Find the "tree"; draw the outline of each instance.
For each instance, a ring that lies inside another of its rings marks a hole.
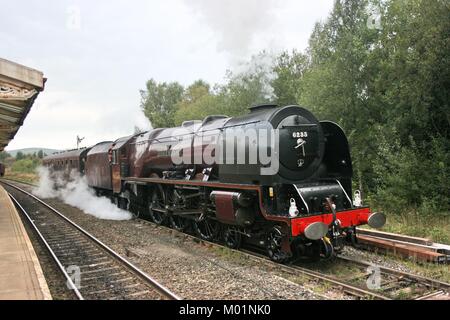
[[[141,107],[145,114],[149,119],[154,128],[163,127],[172,127],[175,125],[174,120],[174,116],[176,109],[176,105],[182,98],[183,92],[183,88],[178,82],[166,83],[158,83],[152,79],[146,83],[146,90],[141,90]]]
[[[24,152],[18,151],[20,152],[17,152],[16,156],[16,160],[21,160],[25,158],[25,157],[23,153]]]
[[[352,147],[354,164],[359,187],[364,187],[366,191],[373,188],[374,175],[372,163],[377,154],[376,139],[372,139],[377,132],[380,117],[383,113],[382,106],[372,98],[373,75],[378,72],[379,64],[371,62],[371,49],[377,42],[379,38],[379,30],[368,28],[367,23],[368,18],[367,7],[370,1],[358,0],[335,1],[335,6],[327,21],[322,24],[317,24],[312,34],[308,51],[310,63],[310,67],[305,73],[299,98],[300,104],[307,106],[320,118],[334,121],[340,124],[347,133]]]
[[[185,90],[182,100],[176,104],[177,110],[174,116],[175,124],[180,126],[182,122],[188,120],[203,120],[207,115],[222,113],[224,106],[220,101],[220,97],[213,92],[212,92],[209,84],[202,80],[197,80]]]
[[[4,151],[1,151],[0,154],[0,162],[4,161],[8,158],[12,156],[8,153]]]
[[[277,102],[272,83],[278,76],[274,70],[274,64],[277,56],[264,51],[251,57],[250,61],[240,67],[238,72],[234,73],[230,71],[227,72],[227,83],[220,88],[220,93],[225,99],[227,113],[231,116],[241,115],[248,113],[248,108],[254,105]]]
[[[277,76],[272,82],[271,84],[274,90],[274,94],[276,97],[276,103],[281,106],[296,104],[302,90],[302,83],[304,74],[308,69],[309,65],[307,55],[294,50],[292,53],[286,52],[281,53],[277,58],[274,70]]]
[[[44,154],[43,150],[39,150],[37,154],[37,155],[39,159],[43,159],[44,158]]]
[[[368,191],[379,195],[396,194],[398,199],[413,206],[420,206],[434,198],[433,203],[440,203],[441,208],[448,207],[448,201],[435,201],[439,198],[444,199],[448,196],[448,188],[441,184],[442,177],[448,177],[448,166],[450,119],[449,113],[450,63],[450,40],[448,36],[450,28],[448,1],[396,0],[384,1],[343,0],[335,2],[334,8],[327,21],[316,26],[311,37],[308,52],[310,65],[299,85],[300,89],[299,103],[310,107],[320,118],[336,121],[343,127],[349,137],[358,184]],[[378,8],[381,17],[379,26],[371,28],[369,6]],[[400,192],[409,180],[412,192]]]
[[[184,90],[178,85],[174,95],[167,84],[158,84],[151,79],[143,96],[143,109],[156,121],[180,124],[185,120],[201,119],[212,114],[235,116],[247,113],[250,106],[261,103],[276,103],[280,105],[299,104],[311,110],[320,120],[325,119],[338,123],[346,132],[351,148],[355,178],[354,184],[380,203],[391,203],[400,209],[408,206],[448,211],[450,147],[450,36],[450,7],[447,0],[336,0],[328,19],[315,25],[306,52],[283,52],[275,58],[266,52],[262,52],[233,72],[227,71],[225,84],[211,86],[200,79]]]

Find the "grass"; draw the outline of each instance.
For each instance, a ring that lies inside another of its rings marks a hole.
[[[237,252],[225,247],[219,247],[213,246],[209,248],[218,256],[226,259],[229,261],[238,263],[242,263],[243,261],[248,259],[245,255],[239,252]]]
[[[444,264],[422,263],[418,263],[414,261],[407,260],[396,257],[395,259],[400,262],[406,266],[415,273],[419,274],[425,277],[436,279],[443,282],[450,283],[450,272],[448,264]]]
[[[418,214],[415,210],[397,214],[387,214],[387,220],[386,224],[381,230],[383,231],[407,235],[411,236],[427,238],[435,242],[450,244],[450,213]]]
[[[29,183],[33,183],[35,184],[39,182],[39,176],[35,173],[29,173],[12,171],[10,168],[6,168],[5,174],[4,178],[7,179],[15,180],[24,182]]]

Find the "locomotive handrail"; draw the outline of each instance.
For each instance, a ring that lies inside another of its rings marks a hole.
[[[299,189],[295,183],[294,186],[296,190],[304,204],[307,210],[308,215],[310,212],[309,207],[307,203],[303,197],[300,190]]]
[[[336,181],[339,185],[343,191],[349,202],[352,209],[354,207],[353,204],[353,202],[352,201],[343,187],[341,183],[338,179],[335,179]]]

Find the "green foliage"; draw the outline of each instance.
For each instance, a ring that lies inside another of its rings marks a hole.
[[[448,151],[448,142],[442,140],[435,139],[421,146],[416,145],[411,136],[411,147],[402,146],[398,141],[389,144],[385,142],[380,145],[379,153],[384,155],[384,161],[375,161],[374,168],[377,173],[378,180],[378,187],[375,198],[378,204],[391,211],[395,211],[401,208],[418,208],[419,213],[428,214],[450,210],[449,203],[444,195],[450,194],[450,172],[449,168],[450,158],[450,154]]]
[[[276,98],[276,103],[279,105],[292,105],[297,104],[298,98],[301,94],[303,85],[303,77],[309,66],[308,63],[308,59],[307,55],[294,51],[291,54],[284,52],[278,56],[274,67],[274,71],[276,74],[276,78],[271,82]]]
[[[370,1],[336,0],[333,12],[325,23],[316,25],[310,41],[310,65],[301,82],[298,102],[311,108],[313,112],[321,118],[336,121],[346,130],[351,146],[357,183],[380,204],[394,212],[413,206],[424,212],[448,211],[449,117],[450,61],[449,57],[450,47],[449,33],[450,29],[449,8],[444,1],[406,0]],[[378,7],[381,14],[381,28],[369,28],[367,22],[369,4]]]
[[[209,84],[201,80],[195,82],[184,90],[182,97],[175,105],[174,121],[176,125],[180,125],[183,121],[190,120],[200,120],[209,115],[219,115],[236,116],[248,113],[248,108],[254,105],[265,103],[270,103],[276,100],[274,89],[271,84],[277,76],[274,66],[275,59],[269,54],[265,52],[261,53],[253,57],[248,63],[241,66],[240,72],[234,73],[228,71],[226,77],[226,82],[221,85],[215,85],[212,89]],[[281,88],[281,81],[278,82]]]
[[[25,155],[20,151],[16,154],[16,160],[20,160],[24,159]]]
[[[277,75],[274,70],[274,65],[276,60],[274,56],[264,51],[259,54],[252,56],[249,62],[241,66],[239,72],[233,73],[230,71],[227,72],[227,83],[221,87],[220,93],[224,98],[227,112],[231,117],[248,113],[248,108],[254,105],[269,103],[274,102],[274,89],[272,84]]]
[[[176,111],[176,104],[182,99],[183,91],[183,86],[176,82],[168,83],[158,83],[152,79],[146,83],[146,90],[141,90],[141,107],[144,113],[149,119],[154,128],[163,127],[172,127],[175,125],[174,120],[174,115]]]
[[[0,162],[2,162],[6,160],[6,159],[11,157],[10,154],[4,151],[1,151],[0,154]]]
[[[177,109],[174,115],[175,124],[180,126],[183,121],[190,120],[201,120],[208,115],[217,113],[216,112],[222,108],[218,103],[218,97],[211,92],[210,85],[200,79],[187,88],[184,93],[181,101],[177,103]]]
[[[41,163],[41,161],[36,157],[28,157],[20,160],[16,160],[12,165],[12,166],[11,170],[14,172],[27,173],[34,173],[36,169]]]
[[[398,211],[392,212],[388,217],[388,223],[383,227],[383,231],[395,233],[406,234],[412,236],[429,238],[435,242],[442,243],[450,243],[450,215],[436,211],[425,213],[419,210],[410,209],[408,210]]]
[[[179,125],[186,120],[201,119],[210,114],[224,114],[230,116],[245,114],[251,105],[272,102],[282,105],[299,104],[308,108],[319,118],[334,121],[343,127],[350,141],[355,175],[354,185],[377,204],[392,212],[401,212],[410,209],[421,214],[449,213],[450,114],[449,110],[450,66],[450,7],[446,0],[337,0],[327,20],[316,25],[311,35],[308,49],[304,52],[284,52],[275,58],[266,52],[256,55],[238,72],[227,71],[225,83],[213,86],[200,79],[185,89],[177,83],[158,83],[153,80],[148,81],[146,91],[142,91],[142,108],[154,127]],[[380,13],[379,24],[373,25],[373,7]]]

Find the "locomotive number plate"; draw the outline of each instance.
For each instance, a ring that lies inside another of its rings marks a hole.
[[[303,131],[299,132],[293,132],[292,135],[293,138],[304,138],[308,137],[308,132],[306,131]]]

